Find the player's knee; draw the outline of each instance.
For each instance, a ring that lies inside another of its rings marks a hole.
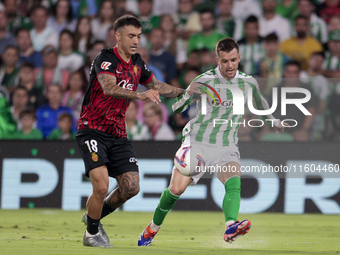
[[[172,186],[169,186],[169,190],[173,195],[178,196],[179,196],[184,193],[185,189],[185,188],[178,187],[174,186],[170,185]]]
[[[103,184],[99,185],[97,185],[93,190],[94,195],[100,198],[104,199],[106,196],[108,192],[108,188],[107,185]]]
[[[131,187],[127,190],[126,194],[125,194],[128,199],[133,197],[137,195],[138,194],[140,190],[140,186],[138,185]]]

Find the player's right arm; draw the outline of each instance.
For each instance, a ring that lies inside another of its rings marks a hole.
[[[131,91],[123,88],[117,85],[117,81],[115,76],[107,73],[103,73],[98,76],[98,80],[103,90],[104,95],[113,97],[117,98],[132,99],[146,100],[149,99],[155,103],[161,102],[160,101],[159,94],[157,91],[153,90],[148,90],[142,93],[138,93],[135,91]]]

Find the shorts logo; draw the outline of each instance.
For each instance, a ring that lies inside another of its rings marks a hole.
[[[233,153],[229,156],[232,156],[237,157],[240,161],[240,157],[239,153],[235,152],[236,153]]]
[[[98,155],[94,152],[92,152],[91,155],[92,160],[95,162],[99,161],[98,160]]]
[[[136,164],[137,165],[138,165],[138,161],[135,157],[131,157],[129,160],[130,164],[131,163],[135,162]]]
[[[110,65],[113,63],[107,62],[106,61],[101,64],[101,68],[104,70],[108,70]]]

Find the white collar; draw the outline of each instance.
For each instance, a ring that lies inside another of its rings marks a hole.
[[[310,23],[317,22],[321,19],[314,13],[312,13],[310,19]]]
[[[222,83],[223,82],[224,84],[228,84],[226,83],[230,82],[235,84],[238,83],[238,79],[239,73],[238,69],[237,71],[234,78],[228,81],[228,80],[224,78],[220,71],[219,67],[218,65],[215,69],[216,72],[218,77]]]

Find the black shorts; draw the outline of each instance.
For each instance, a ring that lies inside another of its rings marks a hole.
[[[126,138],[116,137],[100,131],[91,129],[86,129],[82,130],[78,130],[76,137],[77,143],[83,158],[85,165],[85,175],[89,178],[89,171],[100,166],[105,165],[107,166],[109,176],[114,177],[118,176],[126,172],[134,171],[138,172],[138,163],[129,140]]]

